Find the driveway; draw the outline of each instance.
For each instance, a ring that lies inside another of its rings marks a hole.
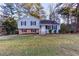
[[[6,35],[4,36],[0,36],[0,40],[12,38],[18,35]]]

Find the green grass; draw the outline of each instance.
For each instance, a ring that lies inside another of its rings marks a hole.
[[[13,37],[10,38],[6,40],[7,39],[3,40],[4,39],[0,40],[0,55],[5,55],[20,56],[50,56],[54,55],[52,56],[56,55],[54,56],[61,55],[79,55],[79,34],[59,34],[55,35],[57,34],[53,34],[51,35],[47,35],[43,36],[37,35],[20,35]]]

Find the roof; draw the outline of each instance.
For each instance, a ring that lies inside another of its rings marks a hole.
[[[41,20],[40,23],[43,24],[59,24],[55,21],[49,20]]]
[[[41,20],[33,16],[29,15],[28,16],[24,16],[21,18],[20,19],[20,20],[25,19],[26,20],[30,19]]]

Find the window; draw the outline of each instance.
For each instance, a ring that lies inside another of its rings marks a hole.
[[[31,29],[31,32],[36,32],[36,29]]]
[[[24,26],[22,25],[26,26],[26,21],[21,21],[21,26]]]
[[[2,30],[5,30],[5,28],[2,28]]]
[[[22,32],[27,32],[27,29],[22,29]]]
[[[2,28],[2,32],[6,31],[5,30],[5,28]]]
[[[31,26],[34,25],[36,25],[36,21],[31,21]]]
[[[50,26],[46,26],[46,29],[50,29],[51,27]]]

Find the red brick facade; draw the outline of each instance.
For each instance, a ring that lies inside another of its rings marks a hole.
[[[19,34],[38,34],[39,33],[39,29],[19,29]]]

